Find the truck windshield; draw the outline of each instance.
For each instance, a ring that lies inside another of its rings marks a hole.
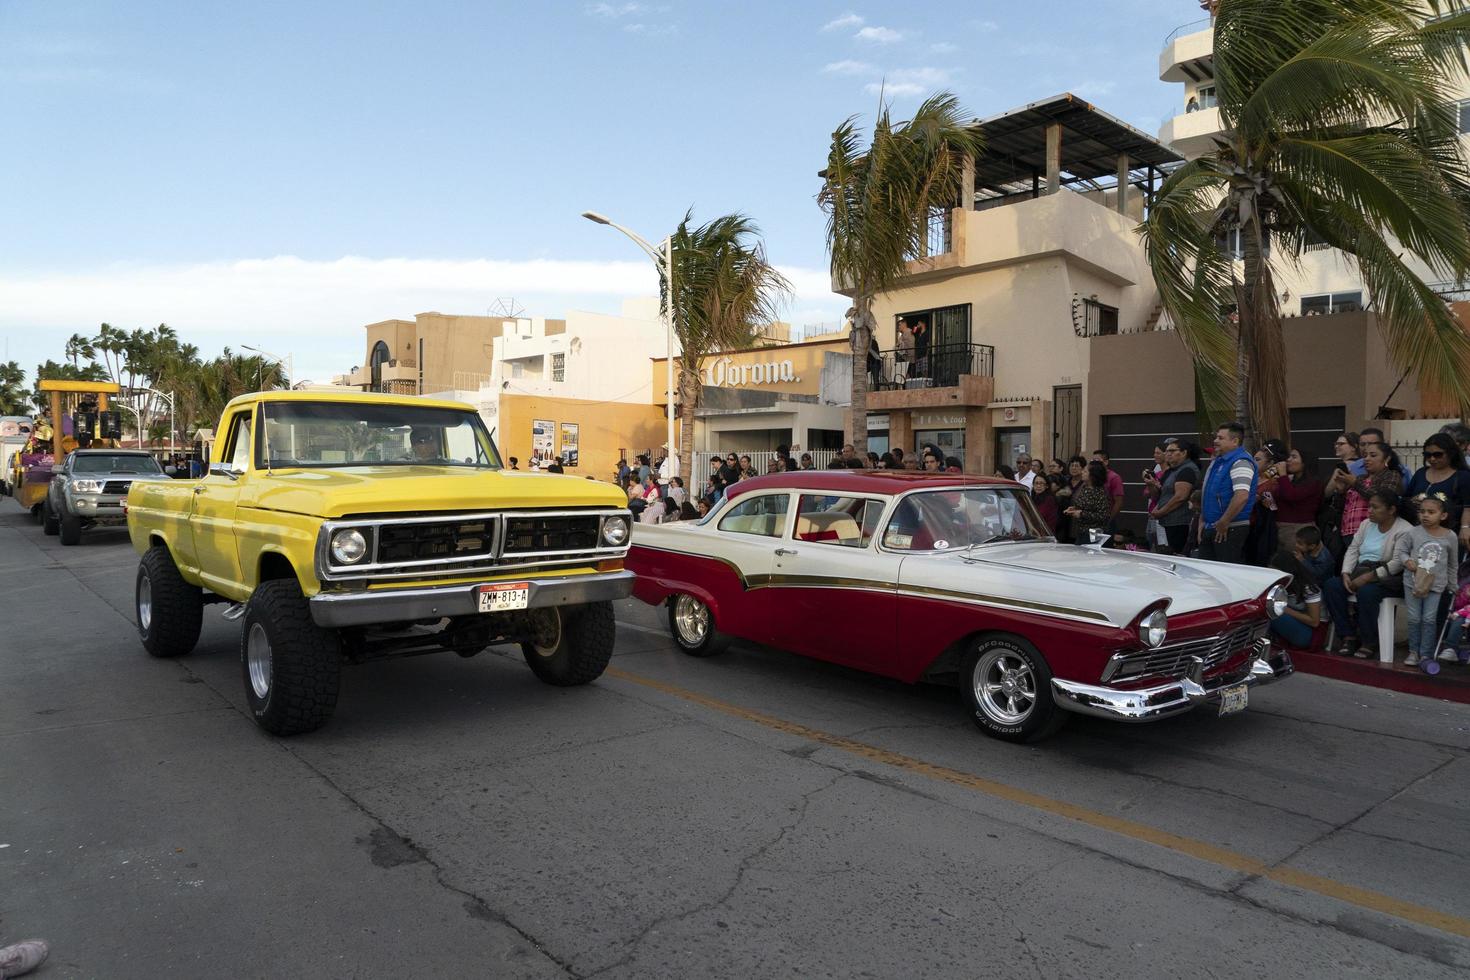
[[[161,467],[153,457],[141,454],[78,454],[73,463],[72,469],[74,473],[119,473],[158,474],[162,472]]]
[[[267,402],[263,405],[264,434],[256,464],[261,467],[335,467],[369,465],[427,465],[500,469],[500,460],[477,413],[445,408],[363,402]]]

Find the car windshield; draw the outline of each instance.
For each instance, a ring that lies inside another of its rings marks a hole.
[[[153,457],[141,454],[88,454],[76,456],[72,466],[73,473],[118,473],[157,474],[162,473],[161,467]]]
[[[882,538],[883,546],[890,550],[939,551],[960,549],[1000,542],[1052,540],[1051,532],[1037,513],[1026,490],[997,486],[947,489],[914,493],[904,498],[894,510]]]
[[[256,464],[261,467],[333,467],[367,465],[428,465],[499,469],[501,462],[479,416],[474,412],[449,408],[351,401],[335,402],[278,401],[264,403],[265,436]]]

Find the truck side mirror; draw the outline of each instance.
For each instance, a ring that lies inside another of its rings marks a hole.
[[[240,473],[234,469],[230,463],[220,462],[210,463],[209,470],[209,474],[214,475],[225,476],[232,480],[238,480]]]

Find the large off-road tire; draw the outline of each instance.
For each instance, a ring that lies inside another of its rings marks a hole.
[[[241,644],[241,667],[247,701],[252,716],[261,728],[275,735],[296,735],[317,729],[331,717],[338,697],[341,665],[341,643],[338,633],[317,626],[295,578],[262,581],[248,601],[242,623]]]
[[[60,523],[50,508],[49,497],[41,503],[40,519],[44,535],[55,536],[59,533]]]
[[[1019,637],[1008,635],[991,635],[979,639],[965,656],[960,677],[963,698],[972,718],[981,730],[997,738],[1017,742],[1037,741],[1055,733],[1066,721],[1067,711],[1056,704],[1051,688],[1052,674],[1045,660],[1032,645]]]
[[[668,619],[670,632],[680,650],[693,657],[708,657],[724,652],[728,647],[730,638],[716,630],[712,611],[703,601],[692,595],[681,593],[671,597],[668,603]]]
[[[556,686],[574,686],[589,683],[601,675],[610,661],[615,641],[615,620],[611,602],[598,602],[580,606],[552,607],[543,611],[542,634],[532,642],[522,644],[523,655],[533,673],[543,682]]]
[[[80,543],[82,525],[81,518],[68,512],[63,512],[59,519],[59,531],[60,543],[65,546],[72,546]]]
[[[197,644],[202,625],[203,600],[202,589],[183,580],[167,548],[156,546],[146,552],[140,562],[135,584],[135,605],[136,621],[140,637],[146,650],[155,657],[177,657],[191,652]]]

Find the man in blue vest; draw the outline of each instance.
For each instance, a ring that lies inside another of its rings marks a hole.
[[[1197,557],[1239,564],[1248,530],[1258,477],[1253,457],[1243,448],[1244,428],[1240,423],[1232,421],[1219,426],[1214,440],[1215,456],[1205,474],[1201,496],[1201,527]]]

